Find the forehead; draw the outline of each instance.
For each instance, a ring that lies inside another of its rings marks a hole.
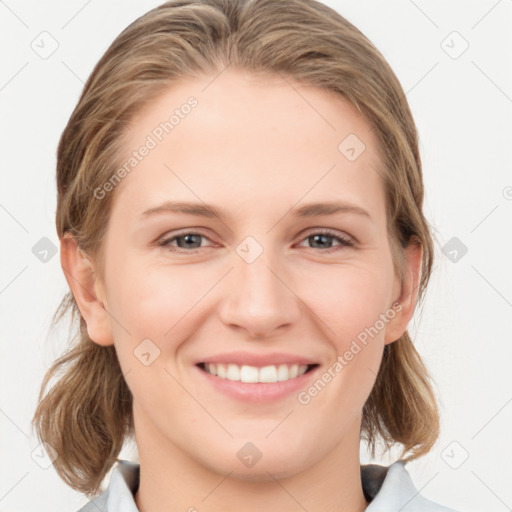
[[[382,199],[382,186],[377,170],[380,166],[378,147],[370,126],[354,105],[333,91],[299,83],[280,75],[257,75],[238,70],[227,69],[219,75],[185,80],[172,84],[156,98],[148,102],[132,119],[123,144],[125,163],[144,146],[151,148],[137,161],[121,184],[123,194],[133,205],[150,206],[151,200],[176,198],[186,200],[206,198],[227,204],[237,203],[239,208],[254,203],[275,201],[278,196],[282,204],[290,207],[305,197],[309,200],[342,198],[354,201],[359,200],[378,208]]]

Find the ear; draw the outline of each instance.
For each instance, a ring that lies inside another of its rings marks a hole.
[[[420,280],[422,268],[422,257],[423,249],[421,243],[411,242],[404,250],[405,277],[403,285],[400,290],[400,282],[397,276],[396,280],[397,286],[395,288],[399,290],[400,296],[392,304],[399,303],[399,306],[392,307],[396,313],[394,317],[388,323],[386,327],[385,338],[385,344],[391,343],[399,339],[406,330],[415,309],[419,292],[418,287]]]
[[[110,327],[109,315],[105,307],[106,302],[102,294],[102,286],[97,277],[92,264],[87,256],[79,247],[74,237],[67,233],[60,239],[61,253],[61,265],[80,312],[87,325],[87,331],[90,339],[100,345],[106,346],[113,344],[113,338]]]

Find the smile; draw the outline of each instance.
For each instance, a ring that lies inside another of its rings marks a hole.
[[[214,363],[200,363],[198,366],[207,373],[229,381],[240,381],[246,383],[274,383],[280,381],[287,381],[299,377],[317,365],[309,365],[287,364],[271,365],[260,367],[245,365]]]

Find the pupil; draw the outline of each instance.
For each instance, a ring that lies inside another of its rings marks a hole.
[[[313,236],[309,238],[312,238],[315,244],[316,243],[317,243],[319,239],[324,238],[331,238],[330,235],[318,234]],[[321,246],[322,248],[322,243]],[[330,246],[329,243],[328,245]],[[324,245],[325,247],[325,244]]]
[[[177,244],[181,247],[191,247],[191,245],[186,243],[187,242],[189,242],[192,238],[192,243],[194,243],[193,237],[197,237],[196,243],[199,242],[199,245],[193,246],[196,247],[200,247],[200,237],[201,235],[192,234],[188,234],[188,235],[181,236],[178,240],[182,239],[182,240],[186,241],[185,244],[181,244],[179,243]]]

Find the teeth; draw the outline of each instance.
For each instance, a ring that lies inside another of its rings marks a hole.
[[[218,364],[208,363],[203,366],[207,372],[218,377],[233,381],[241,381],[247,383],[273,383],[279,381],[284,381],[298,377],[305,373],[308,367],[307,365],[300,365],[296,364],[290,365],[285,364],[275,365],[271,365],[263,367],[257,367],[246,365],[241,366],[234,364]]]

